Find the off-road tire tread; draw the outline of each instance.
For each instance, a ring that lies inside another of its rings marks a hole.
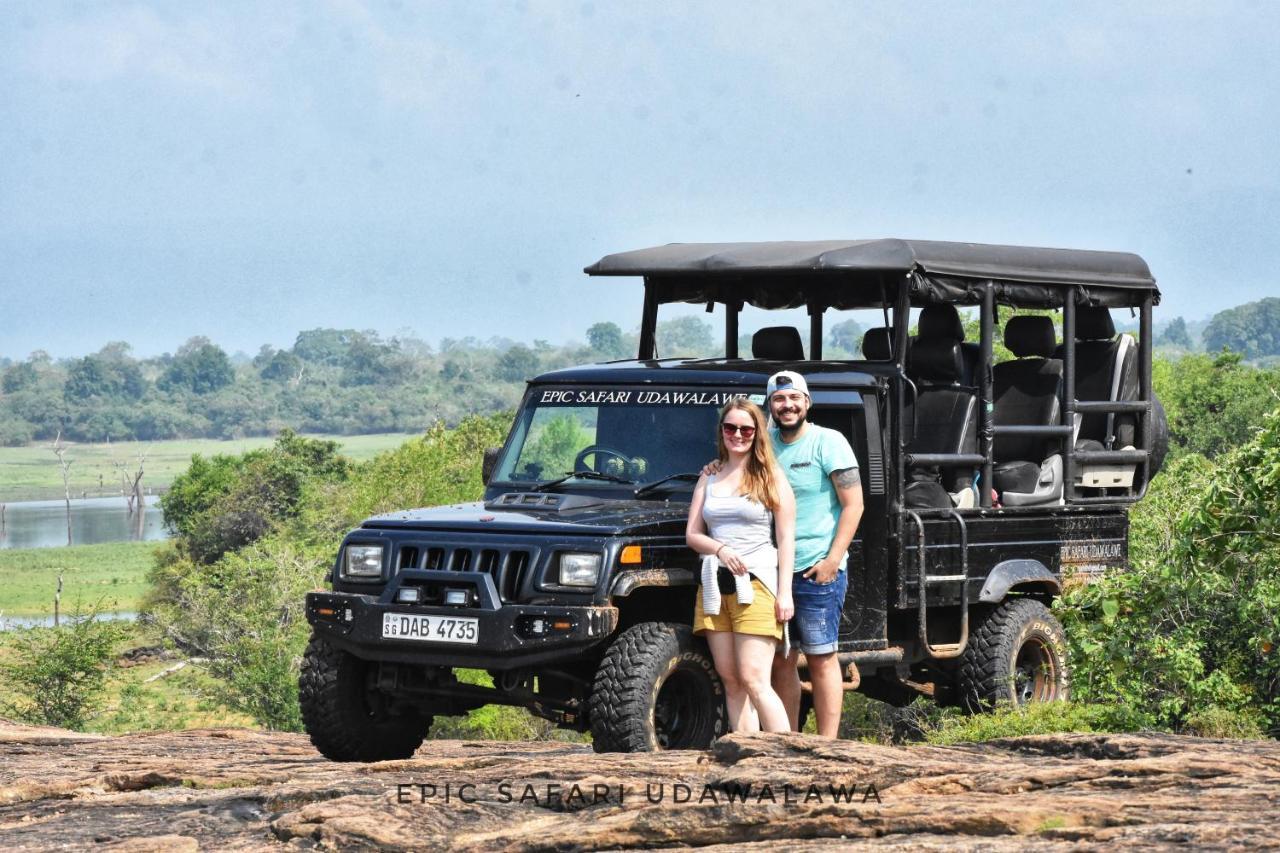
[[[654,676],[652,672],[693,643],[693,635],[690,626],[671,623],[645,622],[633,626],[622,633],[608,649],[597,670],[588,704],[588,710],[594,750],[598,753],[611,752],[646,752],[656,750],[656,745],[643,721],[652,718],[651,697]]]
[[[299,680],[299,703],[305,729],[315,747],[330,760],[344,762],[354,761],[363,762],[409,758],[423,742],[432,721],[432,717],[405,715],[380,724],[366,717],[353,719],[349,708],[343,705],[344,692],[360,685],[351,685],[353,664],[351,656],[327,643],[323,637],[313,634],[304,653]]]
[[[1063,634],[1061,626],[1042,602],[1036,599],[1024,597],[1014,597],[1006,600],[977,618],[977,627],[970,634],[967,646],[961,656],[957,682],[960,704],[971,712],[987,711],[997,702],[1005,698],[1012,673],[1006,671],[1013,652],[1011,645],[1023,625],[1035,619],[1054,625],[1060,638]],[[1065,648],[1058,648],[1058,654],[1065,678]],[[1066,698],[1067,694],[1064,682],[1058,698]]]

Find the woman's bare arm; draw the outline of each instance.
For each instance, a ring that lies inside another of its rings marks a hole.
[[[779,621],[787,621],[794,614],[794,608],[791,589],[794,566],[795,544],[795,501],[793,492],[781,469],[775,469],[774,475],[779,504],[774,511],[775,534],[777,542],[778,554],[777,610],[776,617]]]

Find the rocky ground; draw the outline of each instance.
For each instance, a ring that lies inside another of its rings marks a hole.
[[[412,760],[363,765],[329,763],[316,754],[304,736],[236,730],[213,730],[106,738],[0,723],[0,849],[236,850],[291,847],[482,850],[587,850],[655,846],[778,845],[796,852],[848,843],[1018,850],[1123,843],[1251,848],[1276,846],[1280,795],[1280,743],[1208,740],[1160,735],[1075,735],[1024,737],[975,746],[895,748],[798,736],[729,736],[707,752],[596,756],[586,747],[565,744],[430,741]]]

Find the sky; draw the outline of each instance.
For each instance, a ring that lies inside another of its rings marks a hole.
[[[820,2],[361,2],[4,2],[0,33],[0,356],[78,356],[123,339],[141,356],[174,350],[192,335],[206,335],[229,351],[290,346],[299,330],[330,326],[440,338],[580,340],[593,322],[638,326],[642,292],[638,280],[589,278],[580,271],[606,253],[671,242],[898,237],[1133,251],[1146,258],[1164,294],[1156,319],[1201,319],[1227,307],[1280,293],[1273,272],[1280,264],[1280,3]]]

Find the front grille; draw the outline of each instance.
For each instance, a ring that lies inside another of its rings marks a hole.
[[[402,570],[417,568],[437,571],[480,572],[490,575],[503,603],[516,602],[533,560],[533,549],[518,547],[483,547],[460,544],[447,545],[417,546],[405,545],[400,547],[398,564]]]
[[[506,554],[500,571],[502,580],[499,586],[501,598],[504,602],[516,600],[529,568],[530,562],[530,554],[526,551],[511,551]]]

